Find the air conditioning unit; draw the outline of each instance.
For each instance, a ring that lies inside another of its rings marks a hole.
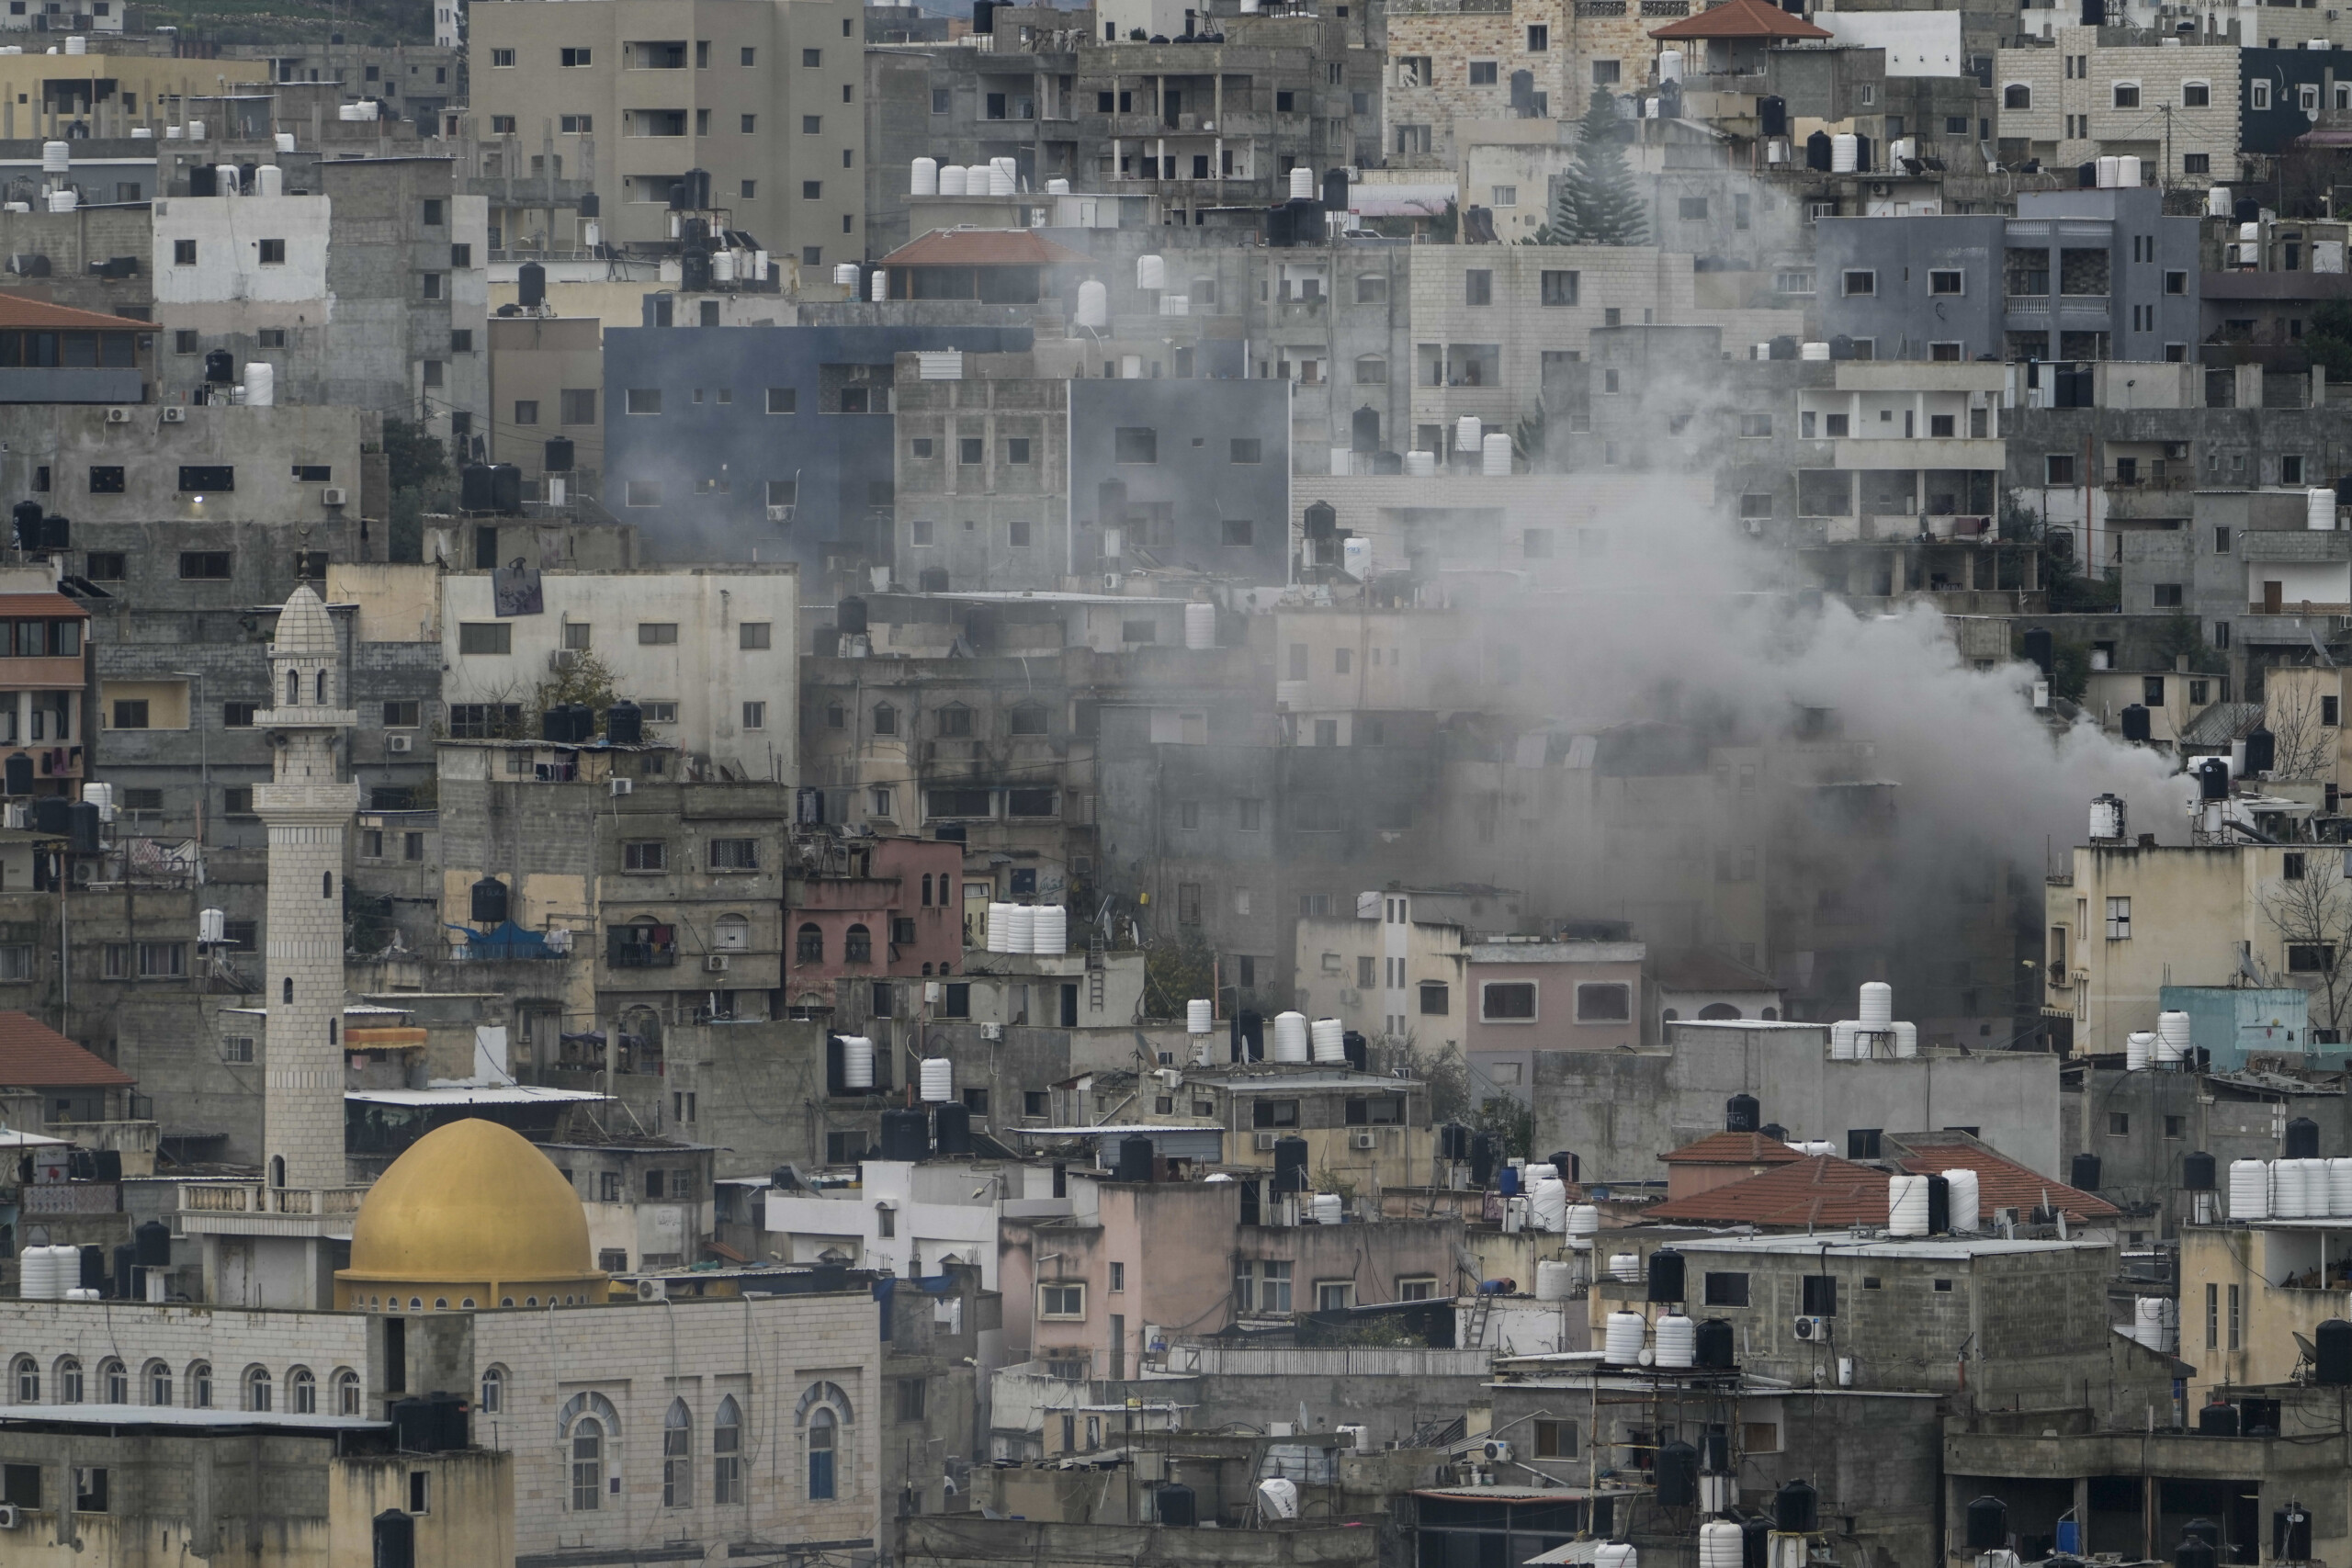
[[[322,504],[327,507],[334,508],[345,506],[347,502],[347,491],[342,487],[325,487],[322,492]]]
[[[706,955],[704,966],[707,972],[714,974],[723,974],[728,971],[729,964],[729,955],[723,953],[712,953]]]
[[[1157,1076],[1162,1088],[1171,1092],[1182,1086],[1184,1077],[1182,1070],[1171,1066],[1166,1066],[1157,1070]]]
[[[1792,1326],[1795,1338],[1801,1342],[1815,1343],[1826,1343],[1830,1340],[1833,1319],[1823,1316],[1799,1316],[1794,1319]]]
[[[413,738],[406,735],[391,735],[387,738],[387,751],[392,754],[408,754],[413,750]]]
[[[641,1302],[650,1303],[665,1301],[668,1296],[667,1280],[661,1279],[640,1279],[636,1281],[637,1297]]]
[[[634,781],[628,778],[615,778],[609,781],[610,795],[614,796],[626,796],[632,793]]]
[[[551,671],[561,672],[575,669],[579,663],[581,655],[578,649],[562,649],[551,651],[548,656],[548,664]]]
[[[1358,1151],[1376,1149],[1378,1142],[1378,1135],[1374,1131],[1362,1130],[1352,1134],[1351,1138],[1351,1147]]]
[[[0,1504],[0,1529],[12,1530],[22,1528],[25,1522],[23,1515],[18,1506],[13,1504]]]
[[[794,521],[795,506],[788,504],[783,505],[770,505],[766,507],[766,517],[771,524],[788,525]]]
[[[181,406],[167,406],[163,410],[162,416],[163,423],[169,424],[185,423],[187,416],[186,408]]]
[[[1483,1444],[1482,1452],[1484,1459],[1490,1462],[1510,1462],[1513,1455],[1513,1446],[1510,1440],[1489,1439]]]
[[[1256,1152],[1264,1153],[1272,1153],[1274,1149],[1278,1134],[1272,1132],[1258,1132],[1253,1134],[1253,1147]]]
[[[1763,519],[1751,517],[1743,519],[1743,525],[1747,533],[1751,536],[1760,536],[1763,532]]]
[[[112,407],[107,409],[106,416],[107,423],[114,424],[124,424],[130,423],[130,413],[127,408]]]

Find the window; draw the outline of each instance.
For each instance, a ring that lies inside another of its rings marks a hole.
[[[1842,273],[1842,293],[1847,297],[1863,297],[1873,296],[1875,292],[1875,270],[1848,270]]]
[[[626,871],[656,872],[666,870],[666,840],[633,840],[623,843],[623,866]]]
[[[659,415],[662,411],[662,392],[659,388],[630,388],[625,391],[625,412],[629,415]]]
[[[801,196],[804,200],[821,200],[821,189],[822,182],[818,180],[804,180],[801,185]]]
[[[630,479],[625,483],[625,504],[631,507],[651,507],[662,505],[663,487],[660,481]]]
[[[1119,427],[1114,432],[1114,462],[1121,464],[1155,464],[1157,460],[1157,431],[1148,427]]]
[[[2131,936],[2131,898],[2127,897],[2110,897],[2106,899],[2106,934],[2109,941],[2129,940]]]
[[[2139,107],[2141,103],[2141,86],[2137,82],[2118,81],[2112,85],[2112,103],[2114,107],[2120,109],[2134,109]]]
[[[1745,1272],[1710,1272],[1703,1276],[1703,1299],[1706,1305],[1745,1307],[1749,1305],[1749,1275]]]
[[[191,239],[174,241],[174,265],[191,266],[197,265],[197,242]]]
[[[1299,1103],[1296,1100],[1260,1098],[1252,1103],[1252,1126],[1256,1129],[1274,1129],[1296,1127],[1299,1123]]]
[[[1418,987],[1419,1014],[1426,1016],[1447,1016],[1450,1012],[1450,988],[1447,983],[1436,981],[1422,981]]]
[[[1824,1317],[1838,1316],[1838,1279],[1833,1275],[1807,1275],[1801,1277],[1801,1315]]]
[[[1576,997],[1576,1018],[1578,1022],[1630,1021],[1631,1016],[1630,986],[1623,982],[1606,983],[1587,982],[1577,984]]]
[[[1615,59],[1597,59],[1591,62],[1591,84],[1598,86],[1606,86],[1617,85],[1621,76],[1621,62]]]
[[[2288,943],[2288,969],[2291,974],[2331,975],[2335,967],[2335,945],[2332,943]]]
[[[594,133],[594,116],[584,115],[563,115],[559,117],[559,130],[563,134],[589,135]]]
[[[1481,987],[1481,1017],[1484,1021],[1534,1021],[1537,1016],[1536,987],[1534,982],[1487,982]]]
[[[887,703],[876,704],[872,715],[873,731],[877,735],[894,735],[898,733],[897,714],[894,706]]]
[[[1963,292],[1963,273],[1956,269],[1945,270],[1930,270],[1929,277],[1930,294],[1937,296],[1958,296]]]
[[[1381,303],[1388,299],[1388,279],[1383,275],[1367,274],[1359,276],[1356,281],[1356,297],[1358,304]]]
[[[284,265],[286,259],[286,242],[281,239],[262,239],[257,242],[260,265]]]
[[[189,1404],[190,1408],[206,1409],[211,1408],[213,1404],[213,1389],[212,1370],[208,1362],[199,1361],[191,1365],[187,1376],[190,1395]]]
[[[2045,456],[2045,484],[2051,486],[2072,486],[2075,482],[2075,459],[2072,454],[2050,454]]]
[[[234,491],[234,471],[232,467],[187,465],[178,469],[178,488],[181,492],[198,494],[199,500],[204,492],[230,492]]]
[[[708,868],[712,870],[756,870],[758,865],[757,840],[747,839],[718,839],[710,840],[708,848]]]
[[[643,646],[675,646],[678,640],[678,626],[676,623],[639,623],[637,628],[639,645]]]
[[[575,1511],[594,1511],[599,1508],[604,1489],[603,1424],[594,1416],[582,1416],[573,1422],[571,1433],[571,1507]]]
[[[1046,1318],[1077,1319],[1084,1317],[1084,1284],[1080,1282],[1046,1282],[1039,1287],[1039,1316]]]
[[[1772,418],[1769,412],[1758,413],[1744,413],[1739,416],[1739,435],[1743,438],[1769,438],[1772,433]]]
[[[111,727],[117,729],[144,729],[150,728],[150,703],[144,699],[116,699],[112,705]]]
[[[127,576],[127,552],[92,552],[85,557],[85,575],[96,581],[123,581]]]
[[[244,1380],[245,1396],[244,1407],[248,1412],[266,1413],[273,1408],[273,1386],[271,1375],[266,1368],[256,1366],[248,1370]]]
[[[253,801],[252,786],[230,786],[222,791],[222,809],[224,815],[232,818],[250,818],[255,815]]]
[[[2002,107],[2006,110],[2030,110],[2032,106],[2032,90],[2030,85],[2019,83],[2004,84]]]
[[[598,423],[597,411],[598,392],[594,389],[569,389],[560,390],[560,423],[564,425],[594,425]]]
[[[663,1436],[662,1495],[664,1507],[687,1507],[693,1503],[692,1416],[683,1400],[674,1397],[665,1416]]]
[[[1531,1436],[1535,1458],[1544,1459],[1573,1460],[1578,1455],[1578,1427],[1573,1420],[1540,1419],[1531,1423]]]
[[[1485,306],[1492,303],[1492,271],[1486,269],[1472,269],[1464,273],[1464,304],[1470,306]]]
[[[921,1422],[926,1418],[927,1380],[920,1375],[898,1379],[898,1414],[899,1421]]]
[[[75,1512],[104,1514],[108,1511],[108,1493],[109,1472],[106,1467],[76,1467],[74,1471]]]
[[[499,621],[488,623],[459,623],[458,652],[462,655],[500,656],[512,654],[512,626],[509,622]]]

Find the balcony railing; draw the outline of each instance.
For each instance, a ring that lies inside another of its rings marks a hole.
[[[307,1188],[272,1188],[261,1182],[189,1183],[179,1188],[179,1212],[192,1213],[244,1213],[302,1216],[356,1214],[368,1190],[364,1187]]]
[[[606,964],[614,970],[675,966],[678,961],[674,928],[633,926],[608,929]]]

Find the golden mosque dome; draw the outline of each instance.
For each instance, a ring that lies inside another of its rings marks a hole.
[[[349,1267],[336,1272],[337,1306],[366,1310],[382,1296],[389,1311],[582,1303],[604,1300],[607,1275],[596,1270],[584,1211],[570,1182],[540,1149],[500,1123],[472,1117],[442,1126],[411,1145],[367,1192],[354,1222]]]

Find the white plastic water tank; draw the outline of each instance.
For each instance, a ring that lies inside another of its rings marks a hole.
[[[940,168],[935,159],[925,156],[914,159],[910,165],[910,196],[934,196],[939,194]]]
[[[2105,154],[2098,157],[2095,164],[2095,181],[2098,188],[2108,189],[2116,188],[2120,158],[2111,154]]]
[[[1922,1176],[1897,1174],[1890,1177],[1888,1189],[1889,1216],[1886,1234],[1891,1236],[1920,1236],[1928,1234],[1929,1202],[1928,1179]]]
[[[962,197],[967,194],[967,175],[964,165],[951,164],[937,168],[935,175],[935,195]]]
[[[1074,320],[1077,326],[1100,330],[1108,326],[1107,287],[1099,280],[1088,279],[1079,285]]]
[[[45,174],[63,174],[70,170],[71,148],[64,141],[47,141],[42,143],[42,169]]]
[[[2226,218],[2232,215],[2233,209],[2231,188],[2226,186],[2215,186],[2209,188],[2206,205],[2206,215],[2210,217]]]
[[[1187,1001],[1187,1032],[1195,1035],[1205,1035],[1214,1032],[1214,1001],[1209,998],[1193,998]]]
[[[2268,1169],[2267,1163],[2257,1159],[2239,1159],[2232,1162],[2229,1171],[2228,1200],[2228,1217],[2234,1220],[2267,1219],[2270,1212]]]
[[[1013,906],[1008,902],[992,901],[988,905],[987,922],[987,950],[993,953],[1011,952],[1009,945],[1012,920],[1011,914]]]
[[[1345,1064],[1344,1026],[1338,1018],[1318,1018],[1310,1022],[1311,1057],[1315,1063],[1324,1065]]]
[[[1280,1063],[1305,1064],[1310,1059],[1307,1022],[1304,1015],[1294,1010],[1277,1014],[1274,1020],[1274,1033],[1272,1060]]]
[[[1435,454],[1423,450],[1409,450],[1405,455],[1405,473],[1410,477],[1433,477],[1437,470],[1437,461]]]
[[[1589,1203],[1576,1203],[1569,1206],[1566,1216],[1566,1233],[1572,1238],[1589,1238],[1596,1235],[1600,1227],[1600,1216],[1597,1205]]]
[[[1184,606],[1184,646],[1189,649],[1210,649],[1216,647],[1217,618],[1216,607],[1214,604],[1194,602]]]
[[[156,136],[152,127],[133,127],[129,133],[132,140],[153,141]]]
[[[1951,1231],[1956,1235],[1973,1234],[1979,1228],[1981,1222],[1981,1186],[1978,1172],[1967,1168],[1952,1168],[1940,1172],[1947,1181],[1948,1221]]]
[[[1537,1263],[1534,1293],[1539,1302],[1555,1303],[1569,1300],[1575,1286],[1576,1269],[1572,1263],[1566,1260],[1545,1260]]]
[[[2094,840],[2113,840],[2122,838],[2126,820],[2120,799],[2111,795],[2101,795],[2090,803],[2087,829],[2089,838]]]
[[[1859,1024],[1863,1031],[1883,1032],[1889,1029],[1893,1021],[1891,986],[1883,982],[1864,982],[1859,989]]]
[[[1637,1568],[1637,1552],[1635,1547],[1629,1543],[1618,1541],[1603,1541],[1594,1547],[1591,1562],[1595,1568]]]
[[[225,942],[225,911],[218,908],[207,908],[199,911],[199,922],[198,942],[207,944],[216,944]]]
[[[296,139],[293,132],[277,132],[274,138],[274,148],[280,154],[291,153],[296,151]]]
[[[2335,496],[2332,488],[2313,487],[2307,490],[2306,502],[2306,526],[2308,531],[2333,531],[2335,524]]]
[[[1136,288],[1146,290],[1162,290],[1166,288],[1167,272],[1164,256],[1157,254],[1143,254],[1136,257]]]
[[[1262,1517],[1283,1520],[1295,1519],[1298,1515],[1298,1490],[1295,1483],[1284,1477],[1272,1477],[1259,1483],[1257,1489],[1260,1511]]]
[[[1306,1217],[1309,1223],[1329,1225],[1334,1225],[1343,1223],[1344,1207],[1342,1199],[1336,1193],[1320,1193],[1310,1196],[1306,1208]]]
[[[1317,197],[1316,177],[1313,168],[1300,164],[1289,171],[1289,196],[1292,200],[1312,200]]]
[[[69,213],[77,209],[79,194],[71,188],[50,193],[47,201],[47,210],[52,213]]]
[[[1123,355],[1119,361],[1119,379],[1141,379],[1144,373],[1144,363],[1141,355]]]
[[[2238,239],[2241,243],[2258,243],[2261,237],[2261,224],[2257,221],[2246,221],[2238,225]]]
[[[1033,906],[1015,904],[1008,907],[1007,922],[1006,953],[1028,954],[1034,951],[1036,920],[1036,909]]]
[[[1061,905],[1044,905],[1035,908],[1030,951],[1034,953],[1058,955],[1064,953],[1068,947],[1068,909]]]
[[[246,405],[250,407],[274,407],[274,389],[275,367],[267,362],[250,362],[244,366]]]
[[[2165,1298],[2152,1296],[2138,1296],[2134,1298],[2132,1338],[2146,1348],[2159,1352],[2166,1349]]]
[[[2327,1161],[2329,1175],[2329,1199],[2327,1212],[2332,1217],[2352,1217],[2352,1157],[2337,1156]]]
[[[1543,1180],[1557,1180],[1562,1179],[1555,1166],[1548,1162],[1524,1164],[1520,1167],[1521,1188],[1532,1188],[1535,1182]]]
[[[927,1103],[946,1103],[954,1098],[952,1061],[944,1057],[931,1057],[922,1061],[920,1076],[921,1099]]]
[[[713,282],[721,284],[733,283],[737,279],[738,266],[736,253],[731,250],[719,250],[712,253]]]
[[[992,197],[1009,197],[1016,194],[1017,179],[1013,171],[1001,166],[994,166],[989,169],[988,194]]]
[[[1641,1314],[1630,1312],[1612,1312],[1606,1317],[1604,1331],[1604,1363],[1615,1366],[1631,1366],[1638,1362],[1646,1337],[1646,1323]]]
[[[76,56],[86,55],[88,51],[88,39],[85,35],[68,35],[65,40],[64,53],[69,56]]]
[[[872,1040],[865,1036],[845,1036],[842,1038],[842,1080],[845,1087],[854,1089],[870,1089],[874,1084],[874,1051]]]
[[[1611,1254],[1609,1261],[1610,1278],[1619,1282],[1638,1282],[1642,1278],[1642,1267],[1640,1256],[1631,1252]]]
[[[243,176],[238,165],[232,164],[216,164],[216,180],[219,195],[232,196],[243,194]]]
[[[1566,1185],[1554,1178],[1535,1181],[1529,1192],[1531,1224],[1534,1229],[1550,1234],[1566,1234],[1567,1202]]]
[[[1657,78],[1661,83],[1682,80],[1684,66],[1684,57],[1679,50],[1661,51],[1657,58]]]
[[[1830,344],[1826,341],[1807,341],[1801,344],[1800,352],[1801,360],[1810,362],[1827,362],[1831,359]]]
[[[1507,434],[1496,433],[1483,436],[1480,448],[1482,475],[1492,477],[1508,477],[1512,473],[1513,451],[1511,437]]]
[[[1065,196],[1070,193],[1070,183],[1068,179],[1057,177],[1047,179],[1046,190],[1048,196]]]
[[[2143,161],[2136,155],[2126,154],[2119,156],[2117,183],[2118,188],[2138,188],[2143,183]]]
[[[26,1300],[62,1300],[62,1285],[51,1248],[44,1246],[24,1248],[20,1260],[20,1297]]]
[[[1743,1568],[1744,1534],[1740,1526],[1728,1520],[1715,1519],[1701,1525],[1699,1534],[1698,1568]]]
[[[1856,1021],[1848,1020],[1833,1021],[1830,1032],[1830,1060],[1848,1061],[1856,1059],[1858,1053],[1858,1035],[1860,1024]]]
[[[835,285],[846,288],[854,292],[858,286],[858,265],[854,263],[836,264],[832,270],[832,280]]]
[[[190,118],[185,122],[185,135],[187,140],[193,141],[201,141],[207,139],[207,122],[199,118]]]
[[[2131,1032],[2127,1038],[2127,1072],[2147,1071],[2152,1065],[2156,1037],[2153,1031]]]
[[[888,298],[888,276],[887,270],[877,267],[871,272],[869,282],[869,297],[872,302],[886,302]]]
[[[255,176],[255,194],[265,197],[277,197],[283,194],[284,171],[280,165],[271,164],[259,166]]]
[[[1891,158],[1897,161],[1915,159],[1917,155],[1916,139],[1908,137],[1893,139],[1889,150]]]
[[[1918,1050],[1917,1024],[1911,1021],[1896,1020],[1892,1026],[1894,1036],[1894,1054],[1897,1059],[1916,1058]]]
[[[1159,300],[1160,309],[1159,313],[1164,317],[1186,317],[1189,313],[1189,295],[1164,292]]]
[[[1668,1313],[1657,1318],[1655,1327],[1656,1365],[1664,1368],[1690,1368],[1695,1364],[1695,1322],[1680,1313]]]
[[[2281,1159],[2272,1162],[2272,1205],[2274,1216],[2281,1218],[2310,1217],[2312,1211],[2305,1161],[2301,1159]]]
[[[1483,422],[1476,415],[1464,415],[1457,419],[1454,438],[1455,450],[1466,453],[1476,453],[1480,451],[1484,434]]]
[[[1850,133],[1839,133],[1832,137],[1832,173],[1854,173],[1859,169],[1859,137]]]

